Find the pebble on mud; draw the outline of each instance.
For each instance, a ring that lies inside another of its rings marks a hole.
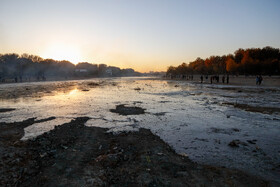
[[[247,140],[248,143],[252,144],[256,144],[256,141],[258,140]]]
[[[239,140],[232,140],[228,145],[231,147],[239,147],[239,145],[248,146],[248,144],[246,144],[246,143]]]
[[[239,147],[240,141],[238,140],[234,140],[232,141],[228,144],[228,145],[232,147]]]

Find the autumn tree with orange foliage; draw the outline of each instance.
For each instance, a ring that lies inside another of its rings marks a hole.
[[[233,58],[228,58],[226,62],[226,70],[227,72],[236,73],[238,69],[238,65],[234,60]]]
[[[252,75],[260,74],[267,75],[280,75],[280,50],[277,48],[267,47],[261,48],[263,49],[258,48],[242,49],[241,48],[235,51],[234,54],[230,54],[226,56],[211,56],[205,59],[205,60],[198,57],[195,61],[187,63],[189,64],[184,63],[178,66],[179,67],[170,66],[167,71],[167,75],[175,75],[198,74],[229,74]]]

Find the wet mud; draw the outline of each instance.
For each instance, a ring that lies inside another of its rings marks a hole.
[[[176,154],[174,150],[157,136],[153,135],[150,130],[140,128],[138,132],[121,133],[116,135],[107,132],[108,129],[96,127],[87,127],[84,125],[89,118],[85,117],[81,117],[73,120],[69,123],[58,126],[54,129],[35,138],[24,141],[20,140],[23,135],[25,127],[36,123],[36,119],[30,119],[20,122],[9,124],[5,123],[1,123],[0,128],[0,166],[0,185],[3,186],[255,186],[269,186],[269,183],[257,177],[250,176],[240,171],[198,164],[189,160],[186,156]],[[53,120],[51,118],[43,120]]]

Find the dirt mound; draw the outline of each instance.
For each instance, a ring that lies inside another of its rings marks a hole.
[[[128,107],[123,104],[122,105],[118,105],[117,104],[116,109],[110,109],[111,112],[117,113],[121,115],[138,115],[143,114],[145,113],[145,109],[144,109],[140,107]]]

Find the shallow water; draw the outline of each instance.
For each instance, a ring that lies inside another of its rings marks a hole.
[[[26,97],[0,100],[1,108],[17,108],[10,112],[0,113],[0,122],[11,122],[20,121],[30,118],[44,119],[54,116],[56,119],[40,123],[25,128],[25,135],[22,139],[28,139],[53,129],[57,125],[66,123],[77,117],[86,116],[91,118],[85,125],[90,126],[106,127],[111,132],[117,133],[121,131],[136,131],[141,127],[150,129],[155,134],[159,136],[179,153],[185,153],[192,160],[202,163],[240,169],[249,173],[280,182],[279,176],[280,168],[280,115],[276,113],[272,114],[250,112],[222,103],[239,103],[254,106],[280,107],[280,89],[276,87],[236,86],[224,85],[195,84],[184,81],[175,81],[157,80],[142,78],[118,78],[114,79],[95,79],[79,81],[33,83],[0,85],[0,89],[7,91],[15,89],[19,89],[23,86],[33,87],[40,86],[48,86],[68,84],[67,89],[61,89],[55,90],[50,93],[43,93]],[[123,116],[109,111],[120,104],[125,104],[129,106],[137,106],[146,109],[146,113],[142,115],[133,115]],[[231,141],[237,139],[245,143],[236,148],[228,146]],[[93,82],[101,83],[99,86],[88,86]],[[256,144],[249,143],[248,140],[256,140]]]

